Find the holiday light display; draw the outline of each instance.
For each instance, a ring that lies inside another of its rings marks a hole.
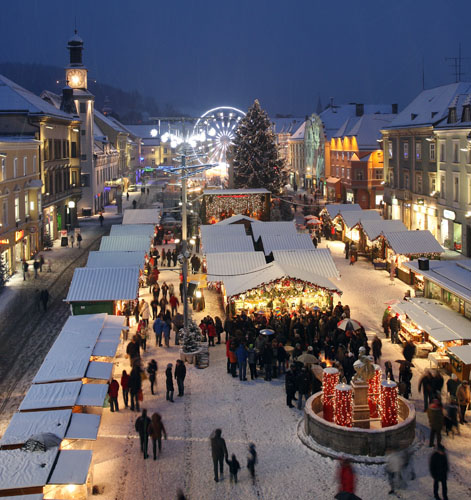
[[[323,369],[323,415],[324,419],[330,422],[333,422],[334,416],[335,401],[334,397],[335,393],[335,389],[338,384],[339,380],[339,372],[337,368],[330,367]]]
[[[350,385],[342,383],[335,386],[335,391],[334,395],[335,407],[334,422],[338,425],[345,427],[352,427],[353,419],[353,413],[352,409],[353,405],[353,398],[352,389]]]
[[[381,383],[380,408],[381,421],[382,427],[389,427],[398,424],[398,394],[396,382],[386,380]]]
[[[379,414],[378,409],[380,401],[381,376],[382,372],[380,366],[374,363],[375,375],[369,380],[368,385],[368,403],[370,411],[370,418],[378,418]]]

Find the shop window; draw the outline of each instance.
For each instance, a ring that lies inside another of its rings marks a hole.
[[[75,142],[71,142],[71,157],[73,158],[77,158],[77,143]]]
[[[29,192],[27,191],[25,191],[24,199],[25,213],[25,217],[28,217],[29,215]]]
[[[436,146],[434,142],[431,142],[429,145],[429,152],[431,162],[436,160]]]
[[[431,194],[436,192],[436,178],[433,174],[431,177],[430,175],[430,186]]]
[[[383,169],[375,169],[375,180],[382,180],[383,178]]]
[[[389,159],[392,159],[393,157],[393,146],[392,141],[388,141],[388,151]]]
[[[428,282],[428,292],[427,297],[430,298],[437,300],[442,300],[442,294],[441,289],[438,285],[434,284],[436,283]]]
[[[453,201],[455,202],[459,202],[459,176],[457,175],[455,175],[453,179]]]
[[[417,142],[415,146],[416,148],[416,159],[421,160],[422,156],[422,146],[421,142]]]
[[[455,251],[461,252],[462,250],[462,227],[461,223],[458,223],[454,222],[453,225],[453,247]]]
[[[359,181],[363,180],[363,171],[361,170],[357,170],[356,173],[356,180],[360,180]]]
[[[409,155],[409,146],[408,142],[405,142],[403,145],[403,157],[406,159],[408,159]]]

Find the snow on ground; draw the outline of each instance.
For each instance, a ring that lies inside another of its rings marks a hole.
[[[144,358],[145,363],[154,358],[159,362],[158,395],[151,396],[148,380],[144,382],[144,401],[142,405],[151,414],[155,411],[161,413],[169,438],[163,442],[163,452],[154,463],[150,447],[150,459],[143,460],[134,426],[138,414],[124,408],[119,395],[120,412],[111,414],[108,408],[104,410],[98,441],[94,444],[94,484],[104,487],[98,498],[107,499],[175,499],[176,488],[180,486],[190,499],[289,499],[332,499],[337,492],[337,463],[306,448],[297,437],[296,429],[303,412],[285,406],[284,380],[240,382],[226,373],[225,344],[210,348],[210,366],[202,371],[188,364],[184,398],[175,397],[175,403],[165,402],[165,367],[178,358],[178,350],[172,337],[171,348],[157,348],[152,338]],[[391,286],[388,273],[373,270],[370,263],[359,261],[352,268],[342,256],[343,243],[328,242],[342,275],[339,285],[344,291],[342,303],[351,305],[352,317],[364,323],[368,332],[380,332],[381,316],[387,300],[402,298],[407,286],[398,281]],[[208,437],[216,427],[222,428],[230,454],[235,453],[242,467],[237,485],[230,485],[226,466],[224,480],[218,484],[213,481],[213,470]],[[449,498],[466,498],[470,495],[469,484],[460,473],[466,466],[464,447],[469,442],[470,432],[466,429],[459,440],[444,439],[445,445],[451,448],[450,457],[452,472],[449,482]],[[357,495],[365,500],[388,498],[389,488],[383,466],[354,464],[357,480]],[[417,479],[409,484],[408,489],[400,492],[402,498],[421,500],[432,496],[432,484],[428,471],[429,448],[422,445],[416,454]],[[259,456],[256,485],[252,486],[246,467],[246,452],[249,441],[256,444]],[[210,291],[205,291],[206,311],[195,316],[220,313],[220,298]],[[400,359],[399,348],[383,340],[383,358]],[[120,352],[117,359],[115,371],[116,379],[130,365]],[[160,279],[178,285],[178,273],[163,271]],[[424,418],[419,404],[419,420]],[[460,440],[464,449],[454,446]]]

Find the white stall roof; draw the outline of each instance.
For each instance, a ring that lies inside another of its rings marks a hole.
[[[277,235],[296,234],[297,232],[296,226],[294,221],[286,221],[264,222],[259,221],[251,223],[252,233],[255,241],[257,241],[261,235]]]
[[[360,205],[358,204],[326,204],[325,209],[329,215],[331,219],[334,219],[338,214],[343,213],[347,211],[355,211],[362,210]]]
[[[144,265],[144,261],[145,251],[118,251],[114,252],[102,251],[96,251],[91,253],[90,251],[87,262],[86,267],[90,268],[115,267],[138,267],[143,269]]]
[[[44,499],[43,494],[40,493],[38,494],[25,495],[13,496],[2,497],[1,496],[2,500],[42,500]]]
[[[138,288],[139,268],[135,267],[129,267],[125,268],[76,268],[73,277],[65,302],[84,302],[103,301],[126,300],[132,300],[136,298],[138,294]]]
[[[135,224],[151,224],[155,225],[159,224],[160,220],[160,210],[156,209],[126,209],[124,213],[123,218],[122,225]]]
[[[113,363],[111,363],[94,361],[89,363],[87,371],[85,376],[90,379],[103,380],[110,380],[113,367]]]
[[[76,404],[79,406],[95,406],[102,407],[106,396],[108,389],[108,384],[83,384],[79,393]]]
[[[362,219],[360,224],[364,232],[369,240],[372,241],[376,240],[382,233],[389,232],[397,232],[408,231],[407,227],[399,220],[374,220]]]
[[[468,365],[471,364],[471,345],[464,345],[462,346],[458,346],[450,347],[448,350],[462,361],[463,363]]]
[[[269,255],[272,251],[279,250],[315,250],[312,240],[309,234],[302,233],[288,234],[290,233],[281,235],[263,234],[261,236],[265,255]]]
[[[5,493],[9,490],[38,487],[43,487],[46,483],[59,451],[59,447],[55,447],[44,452],[34,452],[24,451],[20,449],[10,450],[0,450],[0,492]]]
[[[221,225],[214,224],[212,225],[204,225],[200,226],[201,236],[203,245],[207,242],[205,241],[215,238],[219,238],[228,237],[232,238],[237,237],[243,237],[247,236],[244,224]]]
[[[121,236],[103,236],[101,240],[100,247],[99,251],[140,251],[149,252],[151,240],[147,237],[128,235],[123,235]]]
[[[380,214],[375,210],[361,210],[351,211],[347,210],[342,212],[341,215],[343,221],[347,228],[351,229],[358,224],[363,221],[372,220],[378,221],[382,220]]]
[[[254,269],[262,267],[266,264],[265,256],[263,252],[257,252],[256,251],[240,253],[236,252],[218,253],[210,253],[206,255],[207,271],[207,281],[223,281],[223,279],[229,275],[238,275],[246,273]]]
[[[255,222],[258,220],[248,216],[240,214],[238,214],[232,216],[217,223],[218,226],[228,225],[241,222],[242,221]]]
[[[130,235],[137,236],[148,237],[149,239],[154,237],[155,231],[155,226],[152,224],[126,224],[124,225],[120,224],[116,224],[111,226],[111,228],[109,236],[126,236]]]
[[[443,248],[429,230],[415,230],[413,231],[385,232],[384,235],[389,247],[398,255],[415,255],[426,254],[443,253]]]
[[[70,331],[88,335],[93,338],[94,332],[99,333],[104,325],[105,319],[108,315],[105,313],[99,313],[97,314],[91,314],[75,316],[69,316],[67,320],[62,329],[62,331]]]
[[[125,326],[126,321],[126,317],[125,316],[115,315],[106,315],[105,319],[104,328],[118,327],[122,329],[127,329],[129,328]]]
[[[0,440],[0,446],[11,445],[23,445],[31,436],[43,433],[52,433],[61,438],[65,436],[68,424],[72,414],[72,409],[65,410],[27,412],[18,412],[14,414],[5,432]]]
[[[50,408],[65,408],[75,406],[82,384],[79,380],[74,382],[69,382],[46,384],[33,384],[30,388],[19,407],[20,411],[38,410]]]
[[[101,337],[97,342],[93,351],[92,355],[99,357],[108,357],[113,358],[116,354],[117,349],[120,342],[120,339],[105,338],[101,339]]]
[[[252,237],[248,236],[225,236],[223,237],[212,237],[207,239],[203,244],[203,248],[202,250],[204,254],[215,253],[240,252],[254,252],[254,247]]]
[[[328,278],[340,278],[340,274],[333,260],[330,250],[326,248],[320,249],[321,248],[309,250],[277,250],[273,251],[273,255],[275,262],[281,263],[283,265],[287,264]]]
[[[78,485],[85,484],[92,459],[92,450],[61,450],[48,484],[54,485],[71,484]]]
[[[93,414],[73,413],[65,437],[67,439],[96,440],[100,423],[101,417],[100,415]]]

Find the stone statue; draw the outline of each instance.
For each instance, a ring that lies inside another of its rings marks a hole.
[[[359,358],[355,362],[353,366],[356,372],[353,378],[353,381],[359,383],[366,383],[375,376],[375,370],[373,364],[374,361],[372,357],[365,355],[366,351],[364,347],[360,347],[359,352]]]

